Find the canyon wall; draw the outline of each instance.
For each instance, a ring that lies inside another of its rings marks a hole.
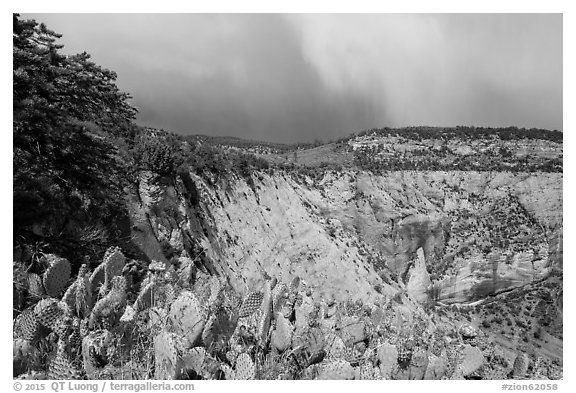
[[[562,267],[562,173],[542,173],[399,171],[377,174],[361,171],[325,171],[311,177],[295,171],[271,170],[243,178],[232,175],[220,180],[203,178],[190,174],[173,183],[145,172],[141,176],[139,186],[132,199],[133,238],[150,259],[191,260],[197,268],[227,277],[235,289],[242,292],[256,288],[268,277],[276,277],[285,283],[298,275],[317,299],[377,301],[398,291],[406,291],[419,301],[434,300],[445,303],[472,302],[501,291],[542,279],[553,269]]]

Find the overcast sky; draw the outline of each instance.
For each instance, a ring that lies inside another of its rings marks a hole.
[[[95,62],[118,73],[118,86],[133,95],[133,103],[139,110],[138,123],[185,134],[227,135],[260,140],[290,142],[334,139],[372,127],[418,125],[454,126],[459,125],[537,127],[562,130],[562,16],[558,14],[469,14],[430,15],[370,14],[305,15],[257,14],[23,14],[22,18],[33,18],[61,34],[66,53],[89,52]]]

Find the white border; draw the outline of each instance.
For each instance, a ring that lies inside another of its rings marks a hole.
[[[180,1],[173,0],[126,2],[107,0],[85,2],[32,0],[23,2],[11,1],[2,2],[2,32],[0,36],[3,56],[2,67],[2,130],[0,134],[2,150],[2,184],[6,185],[2,193],[2,201],[8,217],[12,209],[12,198],[7,184],[11,184],[12,160],[9,150],[11,145],[11,98],[10,93],[11,75],[9,55],[12,44],[10,34],[12,12],[30,13],[35,12],[239,12],[282,12],[286,13],[303,12],[314,13],[335,12],[339,13],[378,12],[396,13],[413,12],[433,13],[446,12],[496,12],[564,13],[564,115],[563,128],[565,136],[564,145],[565,156],[564,163],[565,170],[564,197],[564,236],[568,244],[574,238],[574,209],[570,203],[573,199],[574,147],[574,74],[576,67],[574,59],[576,17],[570,1],[549,0],[545,1],[512,1],[484,0],[480,2],[471,2],[450,0],[381,2],[358,0],[318,2],[312,4],[309,0],[292,0],[288,2],[256,1],[252,0]],[[295,388],[307,390],[322,388],[333,389],[441,389],[445,391],[469,391],[488,392],[501,390],[498,381],[458,381],[448,382],[426,381],[419,382],[409,381],[372,382],[358,381],[351,382],[329,381],[299,381]],[[295,389],[291,382],[237,382],[233,384],[214,381],[196,381],[196,390],[236,390],[267,391],[280,388]],[[1,288],[2,302],[1,315],[10,316],[11,293],[9,283],[11,259],[11,225],[4,225],[2,231],[2,276],[6,282]],[[573,335],[569,334],[564,339],[564,381],[558,381],[561,391],[566,391],[574,382],[573,366],[574,342]],[[564,297],[569,300],[574,298],[574,291],[571,282],[574,276],[573,259],[574,253],[569,246],[564,256],[565,275],[568,279]],[[2,358],[2,386],[7,391],[13,391],[12,366],[9,357],[9,349],[5,348]],[[565,331],[571,332],[574,327],[573,313],[568,304],[564,316]],[[12,334],[8,322],[2,323],[2,333],[8,345],[8,336]]]

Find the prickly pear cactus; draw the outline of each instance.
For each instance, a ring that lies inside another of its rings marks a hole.
[[[372,362],[367,362],[361,366],[358,373],[359,375],[359,379],[362,380],[379,380],[383,379],[379,368],[373,365]]]
[[[262,292],[251,292],[246,297],[243,302],[240,308],[239,313],[239,318],[244,318],[250,316],[260,308],[264,295]]]
[[[118,247],[112,247],[107,250],[103,259],[104,271],[105,277],[104,286],[107,290],[112,284],[113,278],[122,275],[122,271],[125,265],[126,259]]]
[[[293,338],[292,347],[301,351],[305,354],[305,364],[309,365],[321,361],[324,357],[325,338],[323,334],[319,328],[311,328],[301,334],[295,334]]]
[[[384,343],[377,348],[377,354],[379,361],[379,365],[381,373],[384,379],[391,379],[391,375],[393,370],[397,363],[397,359],[399,358],[398,351],[395,345],[387,343]]]
[[[98,331],[93,331],[83,338],[81,348],[83,367],[89,379],[97,379],[102,368],[105,365],[107,349],[111,342],[112,336],[110,332],[106,330],[96,330]]]
[[[226,380],[234,380],[235,378],[235,372],[231,367],[226,364],[222,364],[221,367],[221,369],[224,374],[225,381]]]
[[[29,294],[34,298],[43,298],[46,294],[42,280],[42,279],[38,274],[34,273],[28,273],[27,280],[27,285]]]
[[[230,350],[227,356],[230,356],[232,361],[238,353],[243,352],[248,348],[241,348],[247,345],[250,346],[256,344],[261,347],[267,346],[269,328],[271,323],[272,305],[272,282],[267,280],[261,291],[255,292],[251,292],[245,299],[241,307],[240,312],[241,317],[238,319],[235,330],[229,340]]]
[[[122,276],[117,276],[112,279],[112,288],[106,296],[98,301],[94,307],[90,316],[90,326],[93,328],[101,326],[106,329],[111,329],[121,319],[126,307],[126,279]]]
[[[70,334],[67,336],[69,340],[69,345],[71,354],[77,358],[81,358],[82,346],[82,341],[84,337],[81,333],[80,324],[81,326],[81,320],[77,318],[73,318],[69,324],[69,329]],[[66,337],[61,335],[58,337]]]
[[[34,311],[37,317],[39,323],[48,328],[52,330],[56,329],[60,320],[65,317],[65,310],[62,308],[57,300],[49,298],[40,300],[35,306]]]
[[[178,355],[176,334],[164,331],[154,338],[155,364],[155,378],[158,379],[168,380],[175,379],[178,374]]]
[[[105,269],[106,268],[105,264],[101,263],[91,274],[89,279],[90,285],[90,289],[91,293],[95,295],[101,292],[101,288],[104,287],[105,279],[106,278]]]
[[[344,358],[346,349],[343,340],[338,336],[332,333],[325,337],[325,344],[326,358],[333,360]]]
[[[288,288],[285,284],[281,283],[275,286],[272,293],[272,308],[273,306],[272,312],[275,317],[282,309],[285,305],[287,301],[289,292],[288,293]]]
[[[164,297],[165,305],[168,307],[173,303],[176,298],[176,290],[175,286],[170,283],[167,283],[164,287]]]
[[[272,333],[271,340],[271,344],[272,348],[279,352],[283,352],[290,347],[294,330],[294,328],[288,320],[279,312],[277,312],[275,320],[275,328]]]
[[[246,353],[241,353],[236,360],[235,373],[234,380],[254,380],[256,376],[256,368],[250,356]]]
[[[289,292],[294,293],[298,291],[300,283],[300,279],[297,275],[296,277],[294,277],[290,284],[289,288]]]
[[[49,379],[58,380],[76,380],[83,379],[83,372],[74,362],[67,350],[67,342],[61,338],[58,342],[58,347],[56,356],[50,365],[48,375]]]
[[[398,356],[397,360],[399,364],[403,367],[409,366],[413,353],[413,341],[408,338],[400,338],[396,347],[398,352]]]
[[[312,316],[314,309],[314,303],[311,298],[306,296],[302,299],[302,303],[298,306],[295,306],[295,310],[296,320],[295,322],[296,334],[300,334],[309,328],[310,324],[314,319]]]
[[[267,345],[268,335],[270,327],[272,316],[272,301],[273,303],[272,293],[273,289],[276,284],[276,279],[265,281],[262,293],[263,293],[263,296],[259,310],[261,314],[257,327],[256,336],[258,343],[261,347],[265,347]]]
[[[141,289],[137,298],[132,308],[136,311],[134,312],[139,312],[149,308],[153,306],[154,302],[154,294],[156,290],[156,280],[152,280],[147,283],[143,283]]]
[[[186,338],[190,347],[192,347],[200,338],[207,319],[207,313],[204,307],[200,303],[197,297],[191,291],[182,291],[171,307],[168,316],[173,325],[176,332]]]
[[[43,282],[44,288],[47,294],[52,297],[59,297],[66,287],[67,287],[71,272],[71,268],[70,263],[66,259],[58,257],[54,255],[47,255],[46,259],[49,265],[43,276]]]
[[[13,375],[16,376],[27,372],[33,369],[39,368],[41,364],[41,354],[39,350],[27,340],[21,339],[15,339],[13,342]]]
[[[221,368],[220,363],[208,353],[206,351],[203,347],[197,347],[182,351],[180,371],[182,377],[187,377],[189,378],[195,374],[202,377],[204,379],[214,379],[217,373]]]
[[[14,325],[14,334],[16,338],[21,338],[28,341],[32,342],[40,338],[41,330],[41,326],[39,322],[36,314],[34,311],[34,305],[24,310],[16,319]]]
[[[196,347],[185,351],[182,355],[183,364],[186,369],[192,370],[199,375],[203,375],[203,367],[207,354],[203,347]]]
[[[354,369],[347,361],[343,360],[335,360],[330,362],[321,364],[319,370],[318,379],[323,380],[349,380],[354,379]]]
[[[75,307],[76,315],[81,318],[87,317],[89,315],[93,305],[92,302],[92,295],[88,272],[88,265],[82,265],[79,271],[79,273],[75,282],[74,290],[75,300]]]
[[[67,289],[62,297],[62,302],[66,303],[71,310],[75,310],[76,308],[76,290],[77,280],[75,280]]]
[[[68,339],[70,335],[72,332],[72,318],[66,315],[64,315],[60,318],[59,318],[55,324],[52,329],[55,334],[59,337]]]
[[[116,277],[122,275],[122,271],[126,263],[126,259],[118,247],[110,247],[106,252],[100,265],[103,269],[104,281],[100,286],[98,293],[100,296],[104,296],[112,286],[112,280]],[[102,273],[100,273],[99,280],[102,280]],[[92,285],[90,290],[93,291]]]
[[[210,289],[210,295],[208,300],[208,304],[211,309],[214,310],[221,306],[223,300],[222,289],[222,285],[218,276],[212,276],[209,281]]]
[[[201,336],[203,345],[207,347],[211,346],[210,345],[214,340],[214,334],[215,326],[217,322],[218,318],[216,314],[212,313],[208,318],[206,322]]]

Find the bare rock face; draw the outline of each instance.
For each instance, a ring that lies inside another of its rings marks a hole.
[[[466,344],[463,350],[463,360],[458,366],[463,376],[468,376],[472,374],[478,370],[483,364],[485,360],[483,355],[481,351],[477,347],[473,347]]]
[[[417,252],[417,258],[414,262],[414,264],[410,269],[408,273],[409,277],[406,288],[410,297],[419,302],[425,302],[429,299],[428,292],[431,282],[429,274],[426,267],[426,263],[423,249],[419,248]]]
[[[562,173],[547,173],[395,171],[380,175],[359,171],[326,171],[317,178],[279,171],[273,174],[255,173],[250,181],[232,176],[225,181],[211,183],[190,173],[197,199],[193,205],[185,196],[185,187],[178,182],[175,187],[151,176],[142,176],[138,202],[132,207],[134,240],[151,259],[164,260],[168,257],[189,257],[200,270],[228,277],[234,290],[243,293],[248,288],[259,288],[270,275],[286,283],[298,276],[308,283],[314,301],[331,298],[337,301],[358,300],[375,303],[396,293],[399,287],[395,282],[404,282],[410,296],[421,303],[431,299],[447,304],[472,302],[493,294],[546,277],[553,269],[562,267]]]

